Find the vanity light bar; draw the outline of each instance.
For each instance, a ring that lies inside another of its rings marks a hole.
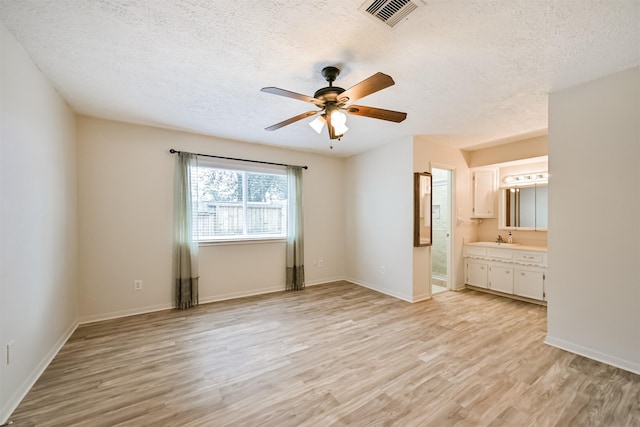
[[[535,173],[531,173],[518,175],[509,175],[503,178],[503,183],[509,185],[522,185],[538,183],[544,183],[548,182],[548,178],[549,176],[548,172],[539,172]]]

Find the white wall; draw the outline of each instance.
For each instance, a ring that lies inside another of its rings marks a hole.
[[[200,153],[310,166],[303,176],[305,235],[305,276],[308,285],[343,279],[345,274],[344,259],[344,160],[320,155],[257,145],[181,132],[84,117],[78,117],[80,283],[81,287],[81,321],[89,321],[171,307],[173,295],[171,277],[173,225],[173,188],[176,157],[168,152],[169,148]],[[200,274],[200,301],[205,302],[284,289],[285,243],[271,243],[201,246],[199,258]],[[137,292],[132,289],[134,279],[143,279],[144,290]],[[320,259],[324,261],[323,268],[313,264]]]
[[[1,56],[0,61],[1,78],[0,135],[0,326],[0,423],[4,422],[75,327],[77,318],[76,245],[76,147],[74,114],[51,85],[43,76],[5,26],[0,23]],[[13,356],[8,366],[6,362],[5,346],[13,340]]]
[[[455,185],[453,214],[454,222],[452,251],[453,265],[452,289],[464,289],[464,272],[462,255],[463,241],[474,241],[476,237],[476,226],[467,224],[456,225],[455,218],[459,216],[466,220],[470,218],[472,213],[471,192],[471,181],[469,171],[463,153],[458,149],[429,141],[428,137],[414,137],[413,160],[413,170],[417,172],[430,171],[432,163],[453,168]],[[421,299],[431,295],[431,257],[430,248],[414,248],[413,254],[414,264],[414,298]]]
[[[640,190],[640,69],[636,68],[551,94],[549,110],[549,164],[550,168],[548,254],[549,264],[548,287],[548,343],[561,348],[635,372],[640,372]]]
[[[413,144],[411,139],[385,145],[347,159],[345,182],[346,194],[346,253],[347,259],[346,270],[348,280],[366,287],[409,301],[413,301],[412,280],[413,219],[413,177],[412,170]]]
[[[346,180],[346,232],[347,277],[350,281],[405,300],[415,302],[431,296],[431,255],[429,247],[413,248],[413,172],[429,171],[432,163],[454,167],[455,192],[454,213],[468,219],[471,215],[470,175],[463,153],[458,149],[431,142],[425,137],[417,137],[404,141],[391,143],[347,159]],[[453,282],[454,289],[464,288],[463,275],[462,251],[463,239],[474,240],[477,233],[473,225],[461,225],[454,228],[452,256],[454,261]]]

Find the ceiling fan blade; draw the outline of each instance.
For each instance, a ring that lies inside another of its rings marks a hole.
[[[325,103],[322,100],[305,95],[286,90],[275,87],[265,87],[260,90],[266,93],[268,93],[287,97],[300,100],[305,102],[309,102],[315,104],[319,106],[324,106]]]
[[[303,113],[283,121],[268,127],[264,130],[271,131],[276,130],[283,127],[303,119],[315,115],[323,110],[318,110],[316,111],[311,111]]]
[[[355,105],[351,105],[343,109],[348,113],[352,115],[362,116],[367,117],[384,120],[400,123],[406,119],[407,113],[390,110],[383,109],[372,107]]]
[[[357,84],[339,95],[339,102],[342,104],[354,101],[393,85],[396,84],[395,83],[391,76],[379,72],[375,74]]]

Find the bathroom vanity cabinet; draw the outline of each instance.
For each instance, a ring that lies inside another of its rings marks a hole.
[[[465,243],[463,252],[465,269],[465,284],[470,287],[527,300],[544,304],[546,300],[545,285],[546,277],[547,257],[546,248],[508,244],[500,244],[488,242]]]

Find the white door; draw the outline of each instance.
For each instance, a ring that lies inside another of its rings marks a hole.
[[[448,289],[452,289],[453,280],[452,273],[452,240],[453,218],[452,214],[453,210],[453,192],[454,168],[452,167],[431,163],[432,183],[432,225],[433,241],[431,249],[432,282],[433,286],[432,292],[435,293],[439,290]]]

